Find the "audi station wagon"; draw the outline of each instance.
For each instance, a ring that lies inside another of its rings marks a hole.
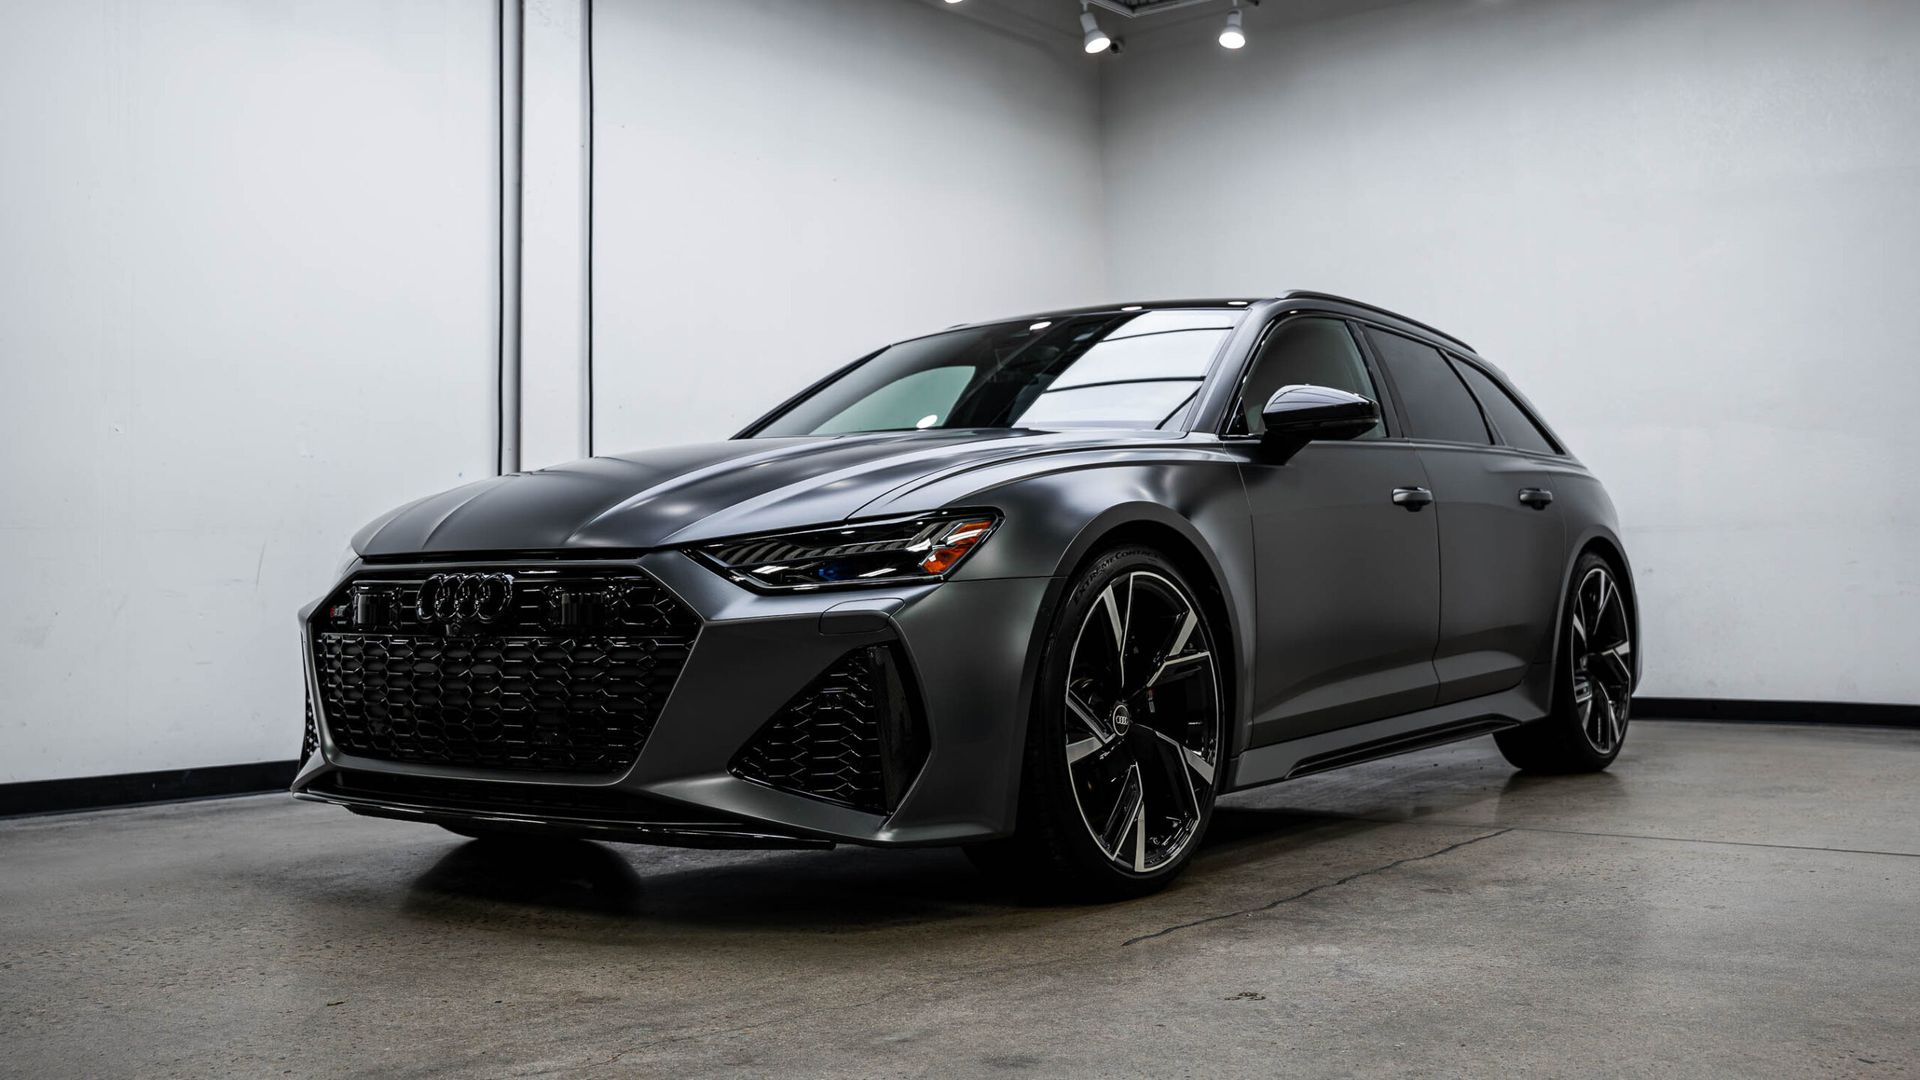
[[[1158,889],[1193,859],[1221,794],[1485,734],[1516,768],[1549,773],[1605,769],[1621,751],[1638,667],[1634,584],[1608,493],[1507,378],[1462,340],[1374,305],[1294,291],[1274,298],[1119,304],[965,325],[886,346],[818,380],[725,441],[620,454],[477,482],[394,509],[360,530],[336,586],[302,614],[309,708],[296,794],[366,814],[434,824],[468,837],[557,836],[705,847],[960,846],[982,867],[1038,889],[1111,899]]]

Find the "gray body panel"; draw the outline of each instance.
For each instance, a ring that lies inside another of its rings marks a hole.
[[[1389,501],[1393,488],[1427,484],[1419,452],[1402,440],[1310,444],[1283,466],[1265,463],[1252,453],[1243,467],[1258,548],[1257,592],[1259,606],[1256,690],[1250,745],[1266,745],[1423,709],[1435,703],[1434,663],[1441,603],[1438,515],[1406,512]]]
[[[353,541],[365,564],[453,567],[565,556],[651,572],[702,619],[688,662],[632,768],[618,778],[493,773],[345,757],[325,734],[293,785],[299,794],[335,768],[523,784],[611,787],[762,823],[769,837],[888,845],[953,844],[1012,831],[1028,711],[1055,604],[1082,560],[1118,538],[1155,544],[1172,557],[1206,604],[1233,662],[1228,693],[1233,758],[1225,788],[1263,783],[1344,760],[1343,755],[1375,756],[1535,719],[1547,712],[1566,580],[1585,546],[1601,544],[1632,588],[1613,508],[1600,484],[1573,457],[1405,440],[1310,444],[1282,464],[1254,441],[1219,436],[1255,342],[1272,321],[1303,310],[1374,322],[1468,356],[1464,344],[1366,306],[1305,293],[1251,304],[1200,392],[1189,432],[944,430],[814,438],[739,440],[605,457],[479,482],[403,506],[368,525]],[[926,764],[891,815],[871,814],[742,780],[728,774],[728,760],[780,706],[853,645],[896,640],[910,659],[932,741]],[[678,549],[699,541],[947,508],[994,508],[1002,525],[948,580],[936,584],[768,595],[737,586]],[[1434,506],[1414,514],[1391,502],[1394,487],[1431,487]],[[1515,500],[1520,487],[1552,489],[1552,506],[1534,511]],[[835,623],[822,614],[852,602],[863,618]]]

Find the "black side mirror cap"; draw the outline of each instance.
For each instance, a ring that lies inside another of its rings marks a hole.
[[[1376,402],[1357,394],[1333,388],[1309,384],[1294,384],[1281,387],[1266,403],[1261,414],[1264,427],[1262,446],[1269,456],[1284,462],[1310,441],[1352,439],[1373,429],[1380,422],[1380,411]]]

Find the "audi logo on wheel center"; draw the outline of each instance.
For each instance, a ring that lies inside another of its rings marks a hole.
[[[467,622],[493,623],[506,614],[512,604],[514,577],[506,573],[442,573],[431,576],[422,584],[415,607],[416,618],[425,623],[440,622],[450,627]]]

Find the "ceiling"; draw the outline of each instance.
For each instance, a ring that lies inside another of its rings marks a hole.
[[[938,7],[1041,40],[1068,38],[1077,41],[1081,34],[1079,0],[970,0],[950,5],[934,0],[926,0]],[[1230,0],[1087,0],[1111,32],[1130,41],[1199,19],[1218,19],[1231,5]],[[1240,0],[1250,32],[1264,26],[1295,24],[1338,18],[1418,0]]]

